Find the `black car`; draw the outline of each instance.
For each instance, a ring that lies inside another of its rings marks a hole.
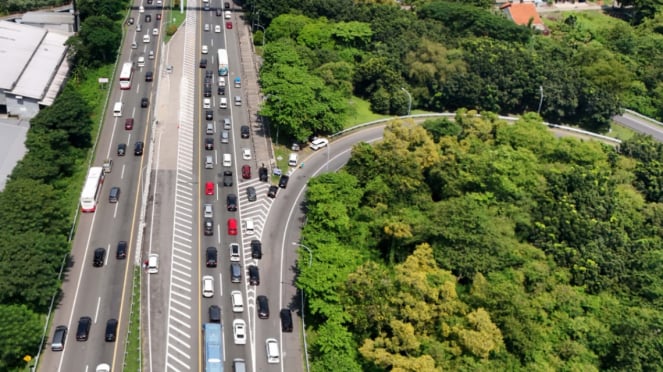
[[[145,75],[145,80],[146,82],[150,82],[153,81],[153,72],[151,71],[147,71]]]
[[[131,17],[128,19],[128,23],[129,25],[133,25],[134,23],[134,19],[135,18]]]
[[[151,15],[147,14],[146,14],[144,18],[146,23],[147,23],[151,22]]]
[[[119,241],[117,247],[116,254],[116,258],[119,259],[125,259],[127,255],[127,251],[128,245],[126,241]]]
[[[213,111],[211,110],[207,110],[205,113],[206,120],[213,120]]]
[[[252,258],[257,259],[263,258],[262,257],[262,246],[260,241],[258,240],[252,240],[250,244],[251,246],[251,250]]]
[[[209,321],[212,323],[220,323],[221,321],[221,309],[219,306],[215,305],[211,305],[209,308]]]
[[[138,141],[135,143],[134,152],[135,156],[139,156],[143,155],[144,147],[144,142],[140,141]]]
[[[217,262],[218,262],[217,258],[218,256],[217,249],[214,247],[208,247],[206,251],[206,266],[209,267],[217,267]]]
[[[249,188],[248,186],[246,190],[248,201],[255,201],[257,200],[257,196],[256,191],[254,187],[250,186]]]
[[[212,93],[211,92],[211,87],[204,87],[204,92],[203,90],[204,97],[211,97]]]
[[[213,75],[213,71],[209,70],[206,70],[205,73],[205,78],[209,78],[212,79]]]
[[[122,143],[119,143],[117,147],[117,155],[120,156],[124,156],[126,153],[126,144]]]
[[[200,61],[199,66],[201,68],[206,68],[207,66],[207,60],[206,58],[202,58]]]
[[[216,16],[222,16],[222,10],[219,8],[217,8],[216,11]]]
[[[105,341],[110,342],[114,342],[116,339],[118,321],[115,319],[109,319],[107,322],[105,333]]]
[[[213,230],[214,226],[213,219],[211,218],[205,218],[204,221],[204,234],[205,236],[209,236],[213,235]]]
[[[207,85],[211,85],[212,81],[212,77],[210,76],[206,76],[204,79],[204,84]]]
[[[258,285],[260,284],[260,280],[259,271],[258,267],[254,265],[250,265],[248,268],[249,280],[249,284],[252,285]]]
[[[223,172],[223,185],[228,187],[232,187],[233,185],[233,178],[232,171],[227,171],[227,170]]]
[[[218,86],[217,90],[217,94],[220,95],[225,95],[225,87],[223,86]]]
[[[227,210],[232,212],[237,211],[237,196],[234,194],[228,194],[226,200]]]
[[[249,138],[250,134],[250,130],[249,126],[245,125],[244,125],[240,127],[241,134],[241,138]]]
[[[84,316],[79,319],[76,336],[76,340],[79,341],[87,341],[92,322],[91,318],[87,316]]]
[[[260,167],[259,170],[259,180],[265,182],[269,181],[268,180],[268,169],[265,167]]]
[[[289,180],[289,176],[285,175],[282,175],[280,178],[279,183],[279,187],[285,189],[287,186]]]
[[[268,319],[269,317],[269,310],[268,299],[265,295],[263,295],[257,296],[258,315],[260,319]]]
[[[280,310],[280,317],[282,329],[283,332],[292,332],[293,330],[293,325],[291,311],[285,308]]]
[[[211,137],[206,137],[205,140],[205,149],[208,150],[213,150],[214,148],[214,139]]]
[[[274,185],[273,185],[269,187],[268,193],[268,197],[273,198],[275,198],[278,191],[278,187]]]
[[[147,108],[149,105],[149,101],[147,97],[143,97],[141,100],[141,107],[143,108]]]
[[[106,252],[104,248],[98,248],[94,250],[93,261],[93,266],[96,267],[100,267],[104,265],[105,254]]]

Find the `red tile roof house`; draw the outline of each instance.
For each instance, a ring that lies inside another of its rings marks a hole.
[[[531,27],[542,32],[546,32],[547,30],[540,18],[534,3],[506,3],[508,4],[501,5],[500,8],[508,18],[512,20],[515,24]]]

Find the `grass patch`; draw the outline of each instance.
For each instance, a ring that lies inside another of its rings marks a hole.
[[[389,118],[389,115],[384,115],[373,113],[370,108],[370,104],[369,102],[358,97],[353,96],[350,100],[350,113],[343,128],[345,129],[361,124],[372,121],[380,119]]]
[[[167,22],[165,43],[168,42],[183,23],[185,19],[186,15],[186,10],[187,4],[184,0],[184,7],[185,11],[181,12],[179,6],[170,8],[166,8],[163,21]]]
[[[619,124],[615,123],[614,122],[611,126],[611,131],[607,135],[621,140],[624,141],[632,138],[636,133],[636,132],[631,129]]]
[[[141,349],[140,316],[141,272],[140,267],[135,267],[133,275],[132,306],[131,304],[127,339],[126,344],[126,350],[123,371],[141,371]]]

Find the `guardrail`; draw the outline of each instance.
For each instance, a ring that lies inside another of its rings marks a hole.
[[[627,109],[625,109],[624,112],[640,118],[642,119],[663,127],[663,123],[652,118],[644,115],[635,111]]]
[[[337,137],[356,130],[375,125],[382,124],[395,119],[414,119],[437,118],[443,117],[452,118],[456,116],[456,113],[430,113],[428,114],[418,114],[414,115],[393,117],[375,120],[342,130],[329,136],[331,138]],[[543,122],[542,124],[548,126],[549,128],[553,128],[587,136],[592,137],[605,142],[609,142],[615,144],[621,144],[621,140],[603,135],[580,129],[561,125],[552,123]],[[497,116],[501,119],[513,123],[520,119],[520,117],[502,116]],[[659,124],[663,127],[663,122]],[[481,116],[479,113],[477,116]]]

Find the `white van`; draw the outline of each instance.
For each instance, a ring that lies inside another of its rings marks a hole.
[[[222,163],[224,167],[231,167],[231,154],[229,153],[224,153],[223,156],[223,163]]]
[[[253,233],[254,231],[254,222],[252,218],[248,218],[245,220],[246,232],[249,233]]]
[[[146,43],[150,43],[151,39],[151,38],[149,34],[145,34],[143,37],[143,42]]]
[[[227,107],[227,98],[223,97],[221,97],[220,100],[219,108],[222,109],[226,109]]]
[[[236,290],[231,292],[232,310],[232,311],[236,313],[239,313],[243,312],[243,300],[241,292]]]
[[[158,273],[159,263],[159,256],[156,254],[150,254],[148,258],[148,265],[147,269],[148,273],[153,274]]]
[[[113,115],[114,117],[118,117],[122,116],[122,106],[123,108],[122,102],[117,102],[114,104]]]
[[[272,364],[278,364],[280,361],[280,354],[277,340],[273,338],[270,338],[266,340],[266,349],[267,363]]]
[[[213,158],[211,155],[207,155],[205,159],[205,169],[212,169],[214,165],[213,162]]]
[[[288,161],[288,165],[291,166],[297,166],[297,162],[298,158],[296,153],[290,153]]]

